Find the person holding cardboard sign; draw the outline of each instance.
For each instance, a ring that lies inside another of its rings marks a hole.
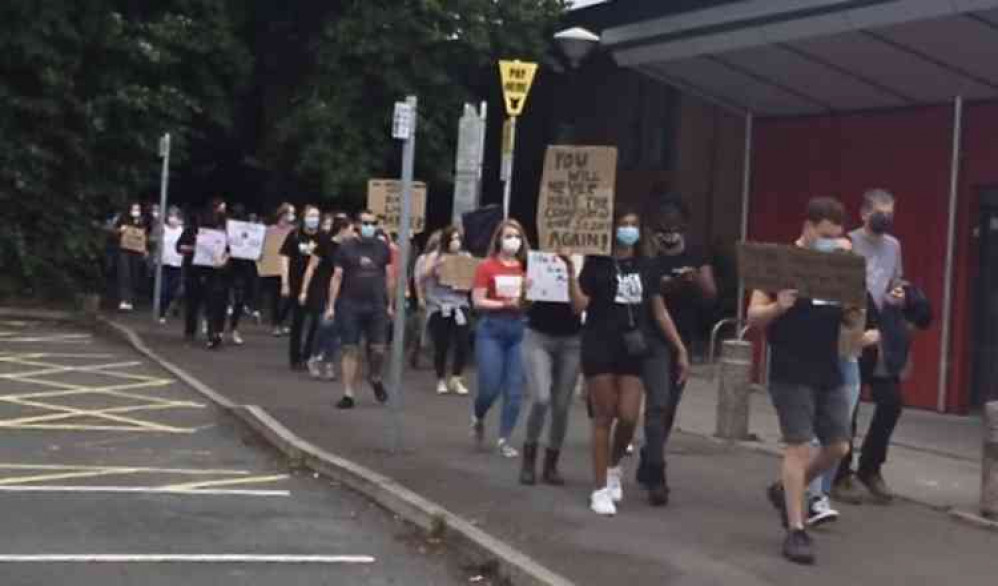
[[[133,201],[125,212],[121,215],[116,223],[116,227],[119,237],[119,250],[117,266],[119,310],[124,311],[132,311],[134,306],[136,290],[142,274],[144,260],[148,254],[148,227],[143,217],[141,204]]]
[[[441,271],[449,258],[456,256],[471,256],[463,249],[463,235],[460,227],[452,225],[442,231],[438,249],[426,257],[423,274],[416,277],[422,282],[423,298],[429,318],[428,322],[434,345],[434,365],[438,379],[437,394],[453,393],[466,396],[468,392],[461,378],[465,367],[470,329],[470,306],[467,292],[458,290],[441,282]],[[454,350],[450,377],[447,376],[447,358],[451,346]]]
[[[524,371],[521,350],[525,327],[523,317],[526,259],[529,245],[522,227],[516,220],[505,220],[498,225],[491,240],[489,257],[478,266],[472,292],[474,307],[482,314],[477,326],[476,339],[476,356],[478,368],[478,386],[473,415],[473,434],[479,447],[484,442],[485,418],[497,398],[502,394],[503,404],[497,446],[500,454],[507,458],[515,458],[520,455],[510,442],[519,415],[524,383]]]
[[[801,297],[795,289],[772,292],[756,290],[752,294],[747,316],[750,326],[765,331],[771,352],[769,390],[786,444],[782,468],[782,479],[768,488],[767,495],[772,505],[778,510],[787,533],[783,545],[783,556],[794,563],[813,564],[815,559],[811,540],[805,529],[804,509],[805,487],[815,478],[836,466],[847,451],[851,431],[848,393],[843,384],[839,361],[839,337],[844,315],[841,305]],[[834,198],[818,197],[808,203],[802,235],[796,245],[821,252],[835,252],[842,234],[845,213],[841,203]],[[823,446],[818,453],[812,454],[810,443],[816,436]]]

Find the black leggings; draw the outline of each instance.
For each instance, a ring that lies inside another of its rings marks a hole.
[[[254,301],[255,281],[257,277],[255,262],[246,260],[232,259],[228,271],[229,283],[232,299],[232,314],[230,320],[230,327],[233,331],[238,330],[240,320],[246,308],[252,306]]]
[[[281,277],[272,277],[260,277],[260,285],[262,296],[265,296],[269,305],[269,314],[270,322],[273,327],[277,327],[282,325],[286,322],[288,315],[292,308],[292,299],[281,297]]]
[[[454,359],[451,373],[455,376],[461,376],[464,368],[470,339],[469,334],[470,329],[467,323],[463,325],[458,324],[453,314],[449,317],[445,317],[439,311],[432,314],[429,320],[429,326],[434,345],[434,362],[436,373],[439,379],[445,378],[447,357],[451,343],[454,342]],[[466,317],[469,310],[464,309]]]
[[[185,286],[187,296],[186,303],[185,337],[194,338],[197,332],[198,320],[203,308],[208,327],[208,336],[210,340],[223,334],[225,323],[225,315],[228,293],[227,278],[223,270],[201,267],[190,267],[188,271]]]

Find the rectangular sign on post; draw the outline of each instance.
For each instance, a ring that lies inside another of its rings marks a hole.
[[[866,276],[865,259],[858,255],[846,253],[824,253],[787,245],[744,242],[738,245],[738,261],[739,275],[747,290],[759,290],[772,293],[788,289],[796,289],[801,297],[838,302],[848,305],[866,306]]]
[[[607,255],[611,253],[617,159],[617,149],[612,147],[574,146],[549,146],[546,152],[537,213],[537,224],[541,250],[555,252],[562,248],[577,254]]]
[[[263,251],[260,260],[257,261],[257,269],[260,277],[276,277],[281,275],[281,258],[280,251],[287,237],[291,230],[287,228],[282,228],[275,225],[266,228]]]
[[[448,286],[460,291],[471,291],[473,287],[474,279],[478,266],[483,260],[471,256],[459,255],[447,255],[443,264],[441,267],[439,280],[442,285]]]
[[[211,229],[199,229],[196,238],[194,256],[192,262],[194,266],[211,267],[215,267],[220,264],[225,254],[227,243],[226,231]]]
[[[133,226],[125,226],[122,232],[120,242],[120,246],[123,250],[143,254],[147,253],[147,236],[144,228]]]
[[[258,261],[262,257],[267,228],[262,224],[230,220],[226,224],[226,229],[231,258]]]
[[[394,179],[370,179],[368,185],[367,208],[375,214],[384,217],[384,225],[386,230],[392,232],[399,232],[402,203],[402,182]],[[422,233],[425,228],[425,211],[427,195],[427,188],[425,182],[413,182],[410,227],[413,234]]]
[[[564,262],[553,253],[530,251],[528,257],[527,272],[528,286],[526,298],[531,301],[567,303],[569,299],[567,267]],[[580,272],[585,258],[580,255],[573,255],[572,259],[577,277]]]

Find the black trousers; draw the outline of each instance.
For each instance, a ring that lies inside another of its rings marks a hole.
[[[240,321],[247,307],[251,307],[254,302],[255,283],[257,276],[255,262],[237,259],[231,261],[228,270],[228,287],[231,292],[232,302],[232,314],[230,320],[230,327],[233,331],[238,330]]]
[[[862,446],[857,473],[863,477],[879,474],[883,465],[886,461],[890,443],[903,409],[903,400],[900,383],[897,377],[875,377],[867,380],[875,406],[875,410]],[[849,454],[841,460],[836,480],[844,478],[852,474],[853,455],[854,451],[851,438]],[[853,439],[856,435],[858,407],[853,414]]]
[[[203,312],[207,322],[209,340],[219,336],[224,332],[228,291],[227,278],[223,270],[201,267],[190,267],[185,280],[186,300],[185,336],[192,339],[196,336],[199,318]]]
[[[441,312],[437,311],[430,316],[428,325],[434,343],[434,365],[438,379],[444,379],[447,374],[446,366],[448,353],[453,342],[454,354],[451,372],[453,376],[461,376],[465,367],[467,356],[467,351],[470,344],[470,329],[468,324],[458,325],[454,315],[445,318]],[[466,308],[462,310],[466,315],[471,312]]]
[[[317,330],[322,318],[321,311],[312,310],[295,302],[292,311],[292,320],[289,338],[289,352],[290,364],[292,368],[299,366],[310,358],[312,354]]]
[[[283,325],[287,319],[288,315],[292,308],[292,302],[297,303],[296,301],[289,298],[285,298],[281,296],[281,277],[259,277],[261,297],[267,298],[270,322],[273,327],[277,327]]]

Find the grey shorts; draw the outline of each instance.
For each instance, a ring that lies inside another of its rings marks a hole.
[[[851,436],[851,418],[849,397],[846,389],[841,386],[831,389],[821,389],[803,385],[771,382],[769,388],[771,399],[777,412],[784,441],[788,444],[795,445],[809,443],[816,437],[822,445],[849,440]]]

